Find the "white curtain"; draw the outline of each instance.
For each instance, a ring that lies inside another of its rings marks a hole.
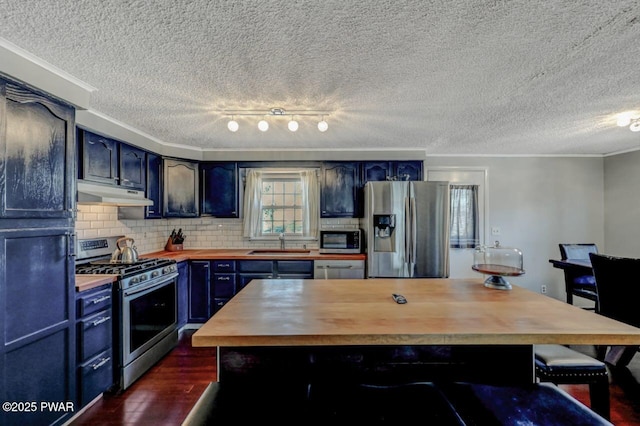
[[[244,200],[243,233],[243,237],[253,238],[260,235],[261,231],[261,218],[262,210],[261,201],[262,177],[263,173],[261,171],[253,169],[247,169],[246,174]]]
[[[302,213],[303,225],[303,236],[308,237],[317,238],[319,223],[319,204],[320,198],[319,185],[316,170],[302,170],[300,174],[302,190],[302,201],[303,209]]]

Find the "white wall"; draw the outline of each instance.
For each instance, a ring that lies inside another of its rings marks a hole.
[[[540,293],[540,285],[547,285],[547,295],[565,301],[564,278],[562,271],[553,268],[549,262],[550,258],[559,258],[558,244],[562,242],[593,242],[604,248],[603,169],[603,158],[594,157],[428,157],[424,167],[486,167],[488,178],[488,200],[486,208],[488,213],[487,232],[494,226],[500,227],[501,233],[499,239],[485,234],[486,241],[499,240],[502,246],[519,248],[523,251],[525,275],[509,279],[513,283]],[[470,254],[469,265],[471,269],[472,259]]]
[[[605,157],[604,162],[604,192],[605,220],[604,224],[605,234],[606,253],[617,256],[640,258],[640,151]]]

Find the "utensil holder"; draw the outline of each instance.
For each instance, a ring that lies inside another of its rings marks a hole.
[[[184,249],[183,244],[173,244],[171,238],[169,238],[166,245],[165,246],[165,250],[168,251],[180,251]]]

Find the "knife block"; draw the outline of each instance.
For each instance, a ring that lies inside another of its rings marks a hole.
[[[165,246],[165,250],[168,251],[180,251],[184,249],[183,244],[173,244],[171,238],[169,238],[166,245]]]

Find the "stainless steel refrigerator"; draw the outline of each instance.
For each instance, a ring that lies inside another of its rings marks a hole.
[[[366,239],[367,265],[367,276],[372,278],[379,277],[449,277],[449,183],[440,181],[382,181],[380,182],[366,182],[365,187],[365,216],[363,225]]]

